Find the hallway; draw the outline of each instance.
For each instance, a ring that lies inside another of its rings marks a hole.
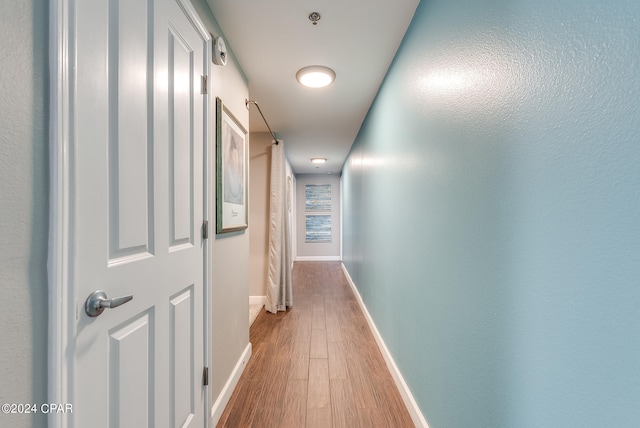
[[[393,427],[398,428],[414,426],[363,315],[343,273],[340,262],[296,262],[293,269],[294,308],[274,315],[263,311],[250,328],[250,338],[253,348],[253,354],[217,426],[234,428],[257,427],[263,428],[340,427]]]

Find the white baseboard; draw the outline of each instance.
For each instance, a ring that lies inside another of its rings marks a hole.
[[[262,305],[266,304],[266,296],[249,296],[249,304],[252,305],[262,304]]]
[[[216,426],[225,408],[228,403],[233,392],[251,356],[252,350],[252,344],[249,342],[237,363],[229,378],[226,383],[211,409],[212,426]]]
[[[296,256],[294,261],[342,261],[341,256]]]
[[[387,365],[405,404],[416,427],[421,428],[429,428],[427,423],[404,379],[400,371],[396,365],[369,313],[355,284],[349,274],[343,263],[342,267],[348,282],[352,289],[360,307],[363,312]]]

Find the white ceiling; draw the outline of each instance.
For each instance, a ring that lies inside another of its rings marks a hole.
[[[343,163],[410,22],[419,0],[370,1],[362,0],[207,0],[224,34],[227,47],[233,52],[248,80],[250,98],[258,103],[270,126],[278,138],[284,141],[287,155],[296,173],[340,173]],[[310,65],[324,65],[333,69],[337,76],[335,82],[326,88],[314,89],[302,87],[294,77],[300,68]],[[250,132],[268,132],[256,107],[250,106]],[[325,165],[318,167],[310,162],[311,157],[325,157],[329,160]],[[311,12],[319,12],[322,19],[314,26],[308,17]]]

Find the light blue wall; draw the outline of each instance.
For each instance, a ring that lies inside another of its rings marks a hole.
[[[47,402],[47,329],[48,307],[47,269],[49,172],[48,165],[48,78],[48,1],[2,0],[0,4],[0,116],[0,403],[33,403],[39,405]],[[46,427],[46,415],[39,412],[34,414],[0,414],[0,427]]]
[[[640,1],[628,0],[606,2],[561,0],[423,0],[346,162],[343,175],[344,261],[387,345],[431,427],[638,427],[640,412]]]

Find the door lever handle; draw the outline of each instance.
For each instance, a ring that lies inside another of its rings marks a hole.
[[[133,296],[132,295],[120,297],[112,299],[107,299],[107,296],[105,292],[101,290],[97,290],[88,297],[85,303],[85,311],[89,317],[97,317],[103,312],[105,308],[115,308],[124,304],[132,300]]]

